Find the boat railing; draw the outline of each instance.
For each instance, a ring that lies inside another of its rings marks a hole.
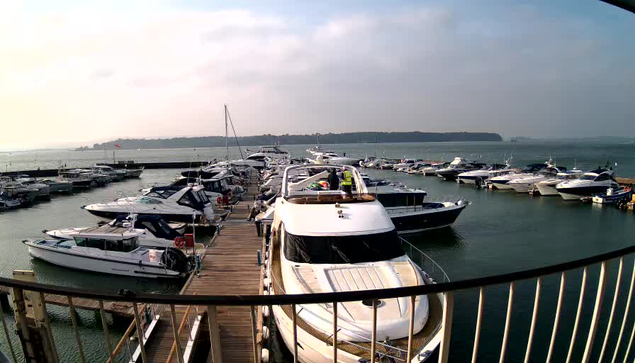
[[[452,351],[456,361],[468,360],[471,352],[472,361],[478,360],[480,341],[488,340],[488,359],[492,359],[491,345],[496,346],[496,360],[503,361],[516,360],[535,361],[554,361],[554,355],[572,361],[632,361],[635,327],[631,305],[635,283],[634,246],[571,261],[525,270],[470,279],[449,281],[443,269],[417,247],[404,243],[408,254],[438,283],[397,288],[309,294],[270,294],[271,283],[265,286],[264,295],[176,295],[137,293],[126,291],[120,293],[87,290],[5,278],[0,278],[0,287],[9,290],[14,307],[13,311],[0,309],[1,347],[9,348],[13,361],[22,361],[22,350],[16,330],[20,330],[26,314],[24,297],[41,297],[42,314],[39,323],[45,328],[43,332],[51,332],[51,322],[47,316],[51,303],[59,305],[61,301],[75,301],[76,307],[67,303],[71,318],[81,307],[99,311],[105,344],[99,352],[91,352],[91,356],[114,357],[115,347],[104,305],[112,306],[122,302],[133,307],[134,316],[128,337],[143,331],[144,304],[163,305],[170,308],[163,311],[163,315],[172,316],[172,326],[179,327],[173,307],[199,307],[208,318],[202,321],[209,326],[210,338],[215,354],[222,348],[217,316],[224,306],[247,306],[246,314],[257,317],[257,311],[270,311],[273,306],[291,306],[294,312],[297,305],[318,304],[332,304],[357,301],[375,301],[403,297],[413,299],[420,295],[443,294],[441,325],[438,335],[440,343],[439,362],[447,362],[450,358],[450,343],[452,338],[461,340],[461,349]],[[54,333],[49,340],[55,352],[64,350],[66,357],[82,355],[83,336],[79,333],[77,322],[54,319]],[[476,326],[459,336],[453,335],[454,302],[476,292],[478,296],[478,304],[468,304],[473,310],[461,312],[461,320],[455,327]],[[517,285],[527,286],[533,281],[533,309],[519,309]],[[483,318],[485,307],[505,312],[504,325],[492,328]],[[371,336],[370,362],[376,362],[380,350],[395,356],[401,356],[402,352],[389,353],[379,340]],[[337,323],[338,319],[333,319],[333,329],[327,335],[332,337],[333,355],[339,345],[344,343],[338,335],[341,330]],[[254,328],[253,339],[255,347],[265,343],[261,329]],[[293,354],[298,357],[297,325],[294,325],[291,348]],[[499,293],[501,288],[506,291],[504,300],[484,298],[488,291]],[[143,341],[136,338],[137,350],[141,351],[140,361],[148,362]],[[179,329],[171,329],[173,337],[169,344],[181,345]],[[373,327],[377,327],[377,303],[371,306]],[[262,350],[254,349],[254,361],[259,362],[266,356]],[[265,281],[272,279],[266,258],[263,269]],[[500,329],[502,337],[482,333],[485,329]],[[410,344],[406,350],[410,362],[417,355]],[[518,331],[524,331],[526,339],[525,344],[518,342]],[[59,339],[62,330],[68,332],[70,339]],[[556,277],[560,283],[552,284],[545,281]],[[73,323],[72,330],[60,325]],[[182,362],[182,356],[177,353],[175,361]],[[472,339],[471,351],[464,350]],[[540,341],[542,349],[532,349]],[[124,350],[129,339],[120,343]],[[570,294],[575,294],[575,302],[570,301]],[[565,305],[570,312],[565,319]],[[411,329],[408,341],[415,335]],[[546,320],[550,323],[548,328],[543,327]],[[297,324],[297,315],[292,320]],[[542,327],[538,328],[538,318]]]
[[[451,281],[445,271],[437,262],[424,252],[402,237],[399,237],[402,247],[407,255],[422,271],[436,283],[446,283]]]

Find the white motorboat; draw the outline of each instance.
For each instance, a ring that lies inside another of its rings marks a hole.
[[[450,164],[449,162],[444,162],[440,163],[433,163],[428,167],[426,167],[420,170],[420,174],[424,175],[425,176],[436,176],[437,171],[444,168],[448,167]]]
[[[537,189],[541,196],[558,196],[559,194],[556,189],[556,185],[567,180],[576,179],[580,177],[584,172],[578,169],[570,170],[558,173],[555,177],[546,179],[535,184],[536,189]]]
[[[132,216],[121,216],[107,224],[100,225],[93,227],[81,227],[42,231],[47,235],[56,239],[72,239],[76,237],[85,238],[96,238],[114,240],[134,237],[138,239],[138,244],[141,246],[163,249],[174,246],[175,239],[183,237],[186,225],[183,223],[177,226],[171,225],[164,221],[162,217],[150,215]]]
[[[264,146],[260,147],[259,151],[255,153],[250,154],[246,159],[251,160],[265,160],[263,158],[267,157],[274,160],[286,159],[290,158],[289,152],[280,148],[279,146]]]
[[[204,191],[204,187],[196,185],[182,187],[154,187],[142,196],[121,198],[109,203],[98,203],[81,207],[94,215],[108,220],[112,220],[123,214],[127,215],[132,213],[140,215],[157,215],[168,221],[191,223],[203,223],[214,220],[215,214],[210,201]]]
[[[506,171],[510,169],[510,164],[492,164],[489,168],[485,169],[481,169],[468,171],[458,174],[457,179],[456,179],[458,183],[473,184],[479,183],[484,184],[488,180],[490,176],[495,175],[503,175]]]
[[[468,171],[479,170],[487,171],[486,164],[477,162],[469,162],[457,156],[449,165],[447,168],[442,168],[437,170],[436,173],[437,176],[447,181],[455,181],[459,175]]]
[[[0,211],[4,211],[19,208],[25,204],[26,204],[25,200],[21,198],[17,198],[9,196],[2,192],[0,192]]]
[[[539,171],[545,168],[545,163],[537,163],[535,164],[529,164],[524,167],[520,172],[514,173],[507,173],[502,175],[498,175],[494,177],[490,177],[488,182],[492,187],[493,189],[502,190],[511,190],[513,189],[509,184],[510,181],[516,179],[524,177],[528,177],[533,175]]]
[[[29,239],[22,241],[28,248],[30,255],[53,264],[73,269],[124,276],[148,278],[176,278],[185,277],[193,269],[194,263],[192,258],[188,258],[181,250],[174,248],[168,248],[164,250],[152,249],[138,246],[138,238],[134,236],[123,236],[117,240],[86,236],[82,237],[77,236],[72,239],[54,239],[50,240],[34,239]]]
[[[584,197],[590,197],[596,194],[600,194],[604,193],[610,188],[616,189],[620,186],[615,180],[613,170],[608,170],[600,168],[600,169],[595,170],[584,173],[580,178],[562,182],[556,185],[556,189],[560,195],[565,200],[579,200]]]
[[[405,158],[403,159],[401,159],[399,163],[393,164],[393,170],[397,171],[398,170],[404,168],[406,169],[410,167],[419,161],[415,159]]]
[[[92,178],[88,172],[78,169],[72,169],[70,170],[65,170],[60,172],[60,180],[63,181],[72,183],[73,188],[90,188],[98,186],[98,182]]]
[[[36,190],[36,199],[41,200],[50,200],[51,196],[50,197],[51,191],[49,185],[46,184],[34,178],[32,178],[27,175],[21,175],[16,177],[15,182],[20,184],[28,188]]]
[[[101,174],[109,176],[111,179],[111,181],[121,181],[126,178],[126,170],[119,169],[115,169],[109,166],[105,165],[96,165],[92,167],[92,171]]]
[[[316,155],[315,159],[309,159],[310,163],[321,165],[336,165],[340,166],[345,165],[359,165],[360,158],[353,158],[345,156],[340,156],[333,152],[327,152]]]
[[[271,294],[304,294],[391,288],[435,283],[404,252],[394,226],[382,205],[367,190],[358,171],[351,167],[355,192],[350,197],[338,191],[314,191],[306,188],[305,182],[294,183],[285,177],[298,165],[286,168],[281,197],[276,200],[268,264],[272,278]],[[440,343],[444,299],[440,293],[416,297],[413,305],[408,298],[378,300],[376,333],[378,361],[397,356],[401,361],[407,348],[410,325],[410,311],[414,310],[413,333],[414,362],[421,362],[427,359]],[[334,310],[332,304],[297,304],[296,309],[298,356],[300,362],[324,363],[333,361],[332,331]],[[373,301],[364,301],[338,303],[337,316],[338,362],[370,362],[371,333],[373,329],[372,309]],[[292,307],[275,305],[273,310],[278,330],[288,348],[294,350]],[[327,172],[319,172],[310,178],[326,178]]]
[[[560,173],[566,171],[566,168],[562,167],[548,166],[536,174],[522,177],[514,179],[509,181],[508,185],[518,193],[527,193],[534,189],[537,183],[549,179],[556,177]]]

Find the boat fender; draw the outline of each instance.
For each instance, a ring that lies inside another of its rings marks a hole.
[[[185,245],[185,240],[184,238],[179,236],[180,237],[175,237],[174,242],[175,247],[179,248],[180,249],[184,247]]]
[[[223,200],[220,196],[218,197],[217,197],[216,201],[218,206],[222,205]]]
[[[270,334],[269,329],[265,326],[263,326],[262,329],[262,338],[266,340],[267,339],[269,339]]]
[[[262,349],[261,358],[262,362],[267,363],[269,362],[270,357],[269,350],[265,348]]]
[[[262,313],[264,317],[269,317],[270,313],[269,307],[267,306],[263,306],[262,309]]]
[[[264,278],[263,280],[263,284],[264,288],[268,288],[270,286],[270,282],[268,278]]]

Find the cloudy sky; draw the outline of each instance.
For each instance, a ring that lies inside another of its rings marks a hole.
[[[635,136],[635,47],[631,36],[635,33],[635,15],[595,0],[479,1],[308,1],[286,4],[281,1],[123,1],[34,1],[0,0],[0,150],[39,147],[72,146],[123,137],[164,137],[224,134],[223,103],[228,103],[239,135],[360,131],[494,131],[506,136],[573,137],[608,135]]]

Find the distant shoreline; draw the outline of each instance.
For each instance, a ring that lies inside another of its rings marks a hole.
[[[272,135],[268,134],[255,136],[231,137],[229,142],[231,146],[236,146],[236,142],[242,146],[255,146],[279,144],[284,145],[325,144],[397,143],[406,142],[448,142],[467,141],[500,142],[504,140],[498,133],[480,132],[462,132],[440,133],[412,131],[414,132],[369,132],[337,133],[302,135]],[[136,149],[196,148],[201,147],[224,147],[227,139],[223,136],[209,136],[207,137],[192,137],[149,139],[120,139],[77,148],[78,151],[89,150]]]

